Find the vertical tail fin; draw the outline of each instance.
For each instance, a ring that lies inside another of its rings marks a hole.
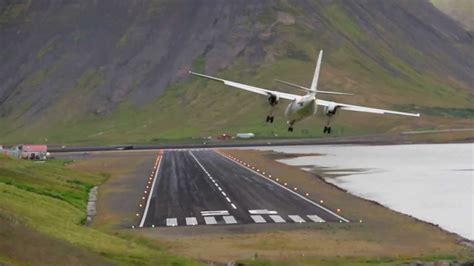
[[[310,89],[315,95],[317,91],[317,88],[319,76],[321,65],[322,58],[323,54],[323,50],[320,50],[319,56],[318,58],[316,67],[314,75]]]

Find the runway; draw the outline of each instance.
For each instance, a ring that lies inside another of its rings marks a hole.
[[[312,201],[263,174],[249,168],[235,160],[209,149],[195,150],[172,150],[162,151],[157,160],[156,169],[148,182],[150,189],[149,196],[146,200],[139,227],[170,226],[184,226],[242,224],[297,223],[348,222],[348,220],[331,210]]]

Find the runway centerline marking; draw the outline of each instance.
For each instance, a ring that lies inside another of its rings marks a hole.
[[[157,168],[155,172],[154,177],[151,188],[150,193],[148,196],[148,198],[145,207],[144,212],[142,216],[141,222],[140,222],[139,226],[141,229],[144,225],[145,220],[147,216],[148,211],[152,196],[153,196],[154,189],[159,171],[161,168],[161,162],[164,155],[164,151],[159,157],[158,167]]]
[[[219,152],[215,152],[224,158],[238,165],[243,168],[256,174],[271,182],[280,187],[288,191],[302,199],[316,206],[330,214],[334,216],[342,221],[346,222],[350,222],[349,220],[337,214],[323,206],[301,195],[290,189],[271,179],[252,169],[251,169],[249,164],[246,165],[250,167],[245,167],[243,166],[239,163],[224,155]]]
[[[202,170],[206,173],[207,173],[209,178],[223,195],[226,199],[229,204],[235,209],[238,209],[232,201],[221,188],[215,180],[208,172],[198,159],[195,156],[192,151],[188,151],[189,153],[198,164]]]

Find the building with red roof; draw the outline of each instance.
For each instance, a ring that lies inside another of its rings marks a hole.
[[[21,145],[17,148],[19,149],[21,154],[21,158],[27,159],[38,160],[43,160],[47,159],[48,154],[47,149],[47,145],[32,145],[29,144],[25,145]]]

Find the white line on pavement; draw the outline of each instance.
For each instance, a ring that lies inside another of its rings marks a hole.
[[[157,178],[157,176],[161,167],[161,162],[163,158],[164,154],[164,151],[160,156],[160,157],[157,169],[155,173],[150,192],[148,196],[148,197],[143,215],[142,216],[141,223],[140,221],[139,227],[143,227],[148,211],[148,210],[151,200],[154,190],[155,185]]]
[[[212,177],[193,153],[192,151],[188,151],[189,153],[198,164],[203,171],[208,174],[209,178],[211,179],[214,184],[223,195],[226,198],[227,202],[231,204],[234,209],[238,209],[237,208],[233,203],[231,200],[221,188],[218,184]]]
[[[322,209],[332,215],[345,222],[350,222],[349,220],[339,215],[319,204],[307,198],[306,198],[290,189],[267,177],[249,168],[245,167],[229,158],[218,152],[217,153],[217,154],[238,165],[245,169],[249,170],[271,182],[288,191],[302,199]]]

